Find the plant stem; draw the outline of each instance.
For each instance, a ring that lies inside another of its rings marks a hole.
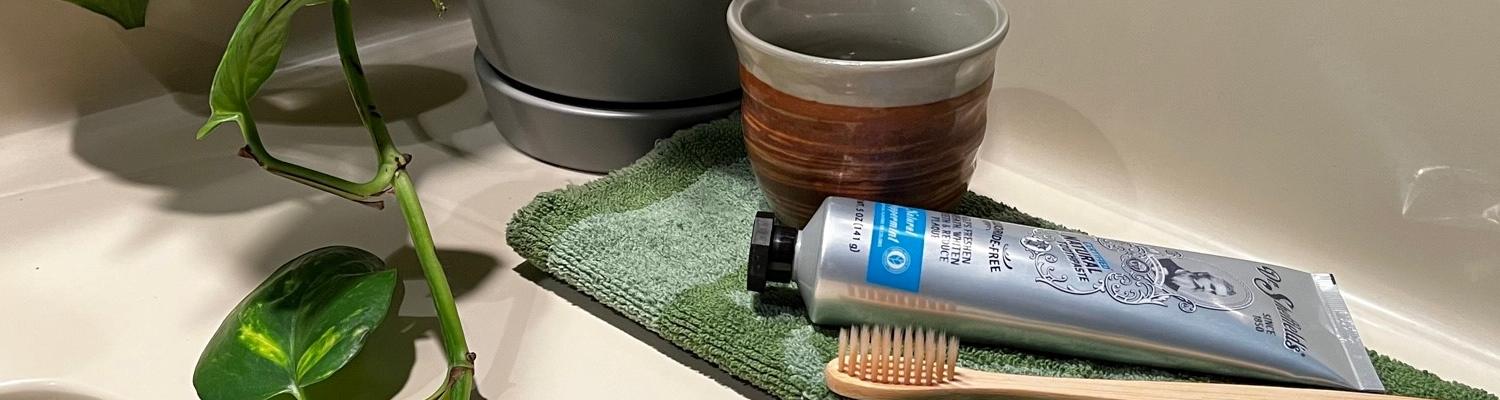
[[[449,362],[450,375],[446,383],[448,399],[467,399],[472,389],[473,368],[460,320],[453,296],[436,253],[430,231],[413,184],[405,170],[396,172],[394,183],[394,191],[410,232],[424,276],[428,284],[439,319],[443,345]]]
[[[402,156],[395,146],[389,135],[382,116],[375,105],[367,83],[354,36],[349,0],[333,0],[332,7],[337,46],[344,75],[352,96],[359,111],[362,124],[367,128],[374,142],[375,149],[381,162],[384,163],[389,160],[399,160]]]
[[[475,355],[469,352],[454,297],[436,252],[431,233],[411,179],[406,170],[410,157],[397,149],[373,100],[359,56],[354,34],[350,0],[330,0],[338,53],[346,83],[358,109],[362,124],[370,134],[377,157],[377,172],[369,181],[358,183],[275,158],[263,144],[248,106],[242,106],[237,114],[214,114],[199,132],[200,138],[220,124],[234,120],[239,126],[246,144],[241,150],[241,155],[251,158],[273,174],[368,205],[380,206],[384,203],[372,200],[391,191],[395,192],[420,263],[423,275],[428,284],[440,324],[440,334],[448,364],[443,385],[434,393],[433,398],[467,400],[472,393]],[[253,8],[245,16],[235,33],[236,37],[261,14],[261,10]],[[255,49],[230,48],[220,66],[220,74],[230,63],[232,52],[250,52]],[[292,386],[290,394],[300,400],[306,396],[298,386]],[[279,14],[285,10],[279,9],[271,13],[273,18],[290,18],[290,12]],[[281,37],[274,52],[278,56],[286,38]],[[215,86],[216,92],[220,84],[216,73]],[[435,5],[442,5],[441,0],[434,0]],[[240,94],[252,97],[254,92]],[[279,6],[284,7],[291,3],[283,2]],[[262,3],[258,0],[251,7]]]
[[[261,142],[252,117],[246,112],[237,120],[247,145],[244,152],[274,174],[353,200],[364,202],[390,191],[395,192],[420,263],[422,272],[431,292],[440,323],[440,334],[449,368],[443,385],[432,397],[454,400],[468,400],[473,389],[473,354],[469,352],[454,297],[436,252],[430,230],[412,181],[405,168],[410,158],[397,149],[375,104],[367,83],[355,41],[349,0],[332,0],[331,5],[338,51],[344,77],[360,114],[361,121],[373,140],[378,162],[376,175],[369,182],[357,183],[274,158]],[[305,397],[298,387],[293,387],[292,395],[300,400]]]
[[[361,120],[370,133],[382,166],[394,165],[390,186],[394,191],[406,222],[424,277],[428,284],[439,319],[441,337],[449,367],[444,384],[437,392],[448,399],[467,400],[472,390],[473,378],[473,364],[453,295],[436,252],[431,233],[413,183],[405,168],[408,158],[399,151],[390,137],[381,115],[375,106],[365,78],[353,32],[349,0],[332,0],[332,7],[337,45],[344,74],[352,96],[360,112]]]
[[[389,187],[390,180],[398,166],[397,160],[387,161],[387,157],[381,157],[376,175],[366,182],[356,183],[293,163],[280,160],[269,153],[261,141],[253,117],[246,112],[243,118],[239,119],[237,123],[247,144],[245,148],[251,157],[266,170],[276,175],[355,201],[364,202],[385,192]]]

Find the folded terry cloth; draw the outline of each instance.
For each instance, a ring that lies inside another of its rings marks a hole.
[[[683,130],[658,144],[652,152],[634,164],[589,183],[542,194],[514,215],[506,234],[510,246],[537,266],[673,343],[764,390],[782,398],[833,398],[823,382],[823,366],[836,353],[835,328],[812,326],[795,291],[782,291],[756,296],[745,289],[746,259],[754,212],[769,209],[748,167],[738,116]],[[1018,374],[1108,379],[1201,381],[1226,382],[1232,379],[1003,348],[963,344],[958,364],[971,369]],[[1497,399],[1487,392],[1443,379],[1372,351],[1372,358],[1385,386],[1394,394],[1441,399]],[[970,192],[955,211],[960,214],[1057,229],[1056,225]]]

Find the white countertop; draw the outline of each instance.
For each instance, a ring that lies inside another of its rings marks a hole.
[[[232,127],[199,142],[191,137],[203,120],[203,96],[176,94],[90,115],[70,123],[0,137],[0,215],[5,225],[0,240],[0,394],[9,382],[55,382],[85,388],[106,399],[192,399],[191,373],[199,353],[227,311],[280,264],[308,250],[335,243],[362,247],[406,269],[414,266],[398,210],[375,211],[271,175],[233,154],[243,143]],[[522,276],[515,268],[524,262],[503,241],[509,215],[539,193],[597,178],[537,162],[509,147],[488,122],[480,92],[470,71],[473,40],[466,24],[454,24],[403,38],[398,52],[379,42],[364,51],[367,69],[400,148],[416,157],[412,169],[444,261],[450,270],[476,362],[480,392],[487,398],[730,398],[744,395],[684,364],[704,365],[656,342],[618,317],[542,278]],[[370,161],[366,133],[354,123],[347,101],[334,59],[289,68],[271,82],[260,127],[275,152],[356,178],[366,176]],[[423,281],[408,279],[399,318],[385,321],[353,364],[326,386],[378,397],[423,398],[441,381],[444,368]],[[982,163],[973,188],[1044,217],[1106,236],[1215,251],[1211,243],[1152,230],[1114,212],[989,163]],[[1495,390],[1494,364],[1452,357],[1439,343],[1401,338],[1419,327],[1401,321],[1360,320],[1368,344],[1448,376]],[[1356,314],[1382,306],[1384,298],[1355,301]],[[301,82],[329,82],[312,90],[288,90]],[[393,79],[385,72],[422,77],[420,83]]]

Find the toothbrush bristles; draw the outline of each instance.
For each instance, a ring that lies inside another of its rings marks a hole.
[[[903,382],[908,383],[913,382],[915,366],[914,353],[913,352],[914,346],[910,345],[913,341],[913,328],[909,326],[903,331],[902,343],[909,344],[902,347],[902,366],[901,377]]]
[[[861,325],[857,327],[841,328],[838,338],[837,366],[839,371],[865,381],[881,383],[920,386],[936,385],[954,379],[958,352],[958,338],[923,328]]]

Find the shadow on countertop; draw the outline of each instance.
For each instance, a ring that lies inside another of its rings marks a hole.
[[[762,400],[773,400],[777,398],[732,375],[709,362],[690,353],[672,343],[565,283],[557,280],[528,261],[514,267],[514,271],[520,276],[557,295],[594,316],[658,351],[671,359],[708,377],[718,383],[749,399]]]
[[[223,46],[162,28],[121,33],[121,42],[162,85],[171,91],[170,95],[79,117],[72,129],[71,149],[78,159],[121,180],[168,191],[159,203],[162,209],[192,214],[221,214],[247,211],[288,200],[328,195],[296,184],[274,183],[251,174],[268,175],[251,161],[234,156],[244,143],[237,126],[229,122],[201,141],[193,136],[209,115],[207,92]],[[397,145],[407,152],[438,151],[442,156],[419,157],[411,171],[415,175],[472,154],[449,143],[454,134],[489,122],[470,67],[472,47],[455,44],[455,36],[468,30],[450,26],[373,44],[366,51],[366,73],[371,90]],[[375,163],[369,134],[362,128],[337,59],[320,59],[300,65],[284,65],[261,89],[250,105],[261,135],[273,155],[358,182],[372,175]],[[175,51],[201,52],[202,62],[167,63],[162,55]],[[421,60],[381,63],[381,54],[404,54],[423,50]],[[310,29],[309,41],[327,32]]]
[[[346,366],[327,380],[310,386],[308,392],[311,398],[355,400],[381,400],[392,399],[407,385],[416,361],[416,342],[425,339],[438,341],[439,323],[435,316],[413,316],[412,309],[431,310],[430,297],[422,293],[407,292],[404,287],[425,285],[414,250],[407,246],[385,257],[387,264],[397,269],[402,285],[397,285],[396,304],[392,305],[383,323],[368,336],[362,349]],[[490,255],[471,251],[438,249],[438,256],[443,261],[455,298],[463,298],[497,269],[499,260]],[[478,384],[471,399],[485,399],[478,392]],[[437,390],[435,386],[421,390]]]
[[[206,96],[178,93],[173,98],[198,118],[183,117],[179,110],[164,110],[178,115],[158,119],[164,108],[161,103],[143,103],[81,118],[73,130],[72,151],[82,161],[127,182],[172,190],[161,206],[169,210],[197,214],[213,214],[245,211],[286,200],[324,194],[299,185],[269,185],[258,179],[242,179],[246,173],[268,175],[249,160],[234,156],[244,142],[235,124],[227,124],[203,140],[194,140],[194,135],[208,113]],[[356,181],[373,174],[374,157],[369,136],[359,125],[354,108],[337,69],[316,68],[304,72],[329,78],[328,84],[292,89],[271,88],[252,105],[260,133],[274,155],[291,161],[309,163],[313,168],[331,164],[346,169],[329,171]],[[441,141],[433,137],[468,128],[451,126],[440,131],[426,127],[416,116],[459,97],[469,88],[462,77],[449,72],[418,66],[372,66],[372,84],[377,93],[389,93],[376,99],[383,109],[400,112],[387,114],[392,135],[398,146]],[[424,81],[434,83],[428,96],[400,96],[405,91],[422,91],[412,87],[392,89],[386,85],[411,85],[402,81],[401,76],[421,76]],[[444,161],[430,157],[418,161],[412,170],[415,175]],[[454,159],[467,154],[446,144],[435,145]],[[484,118],[473,118],[483,124]]]

